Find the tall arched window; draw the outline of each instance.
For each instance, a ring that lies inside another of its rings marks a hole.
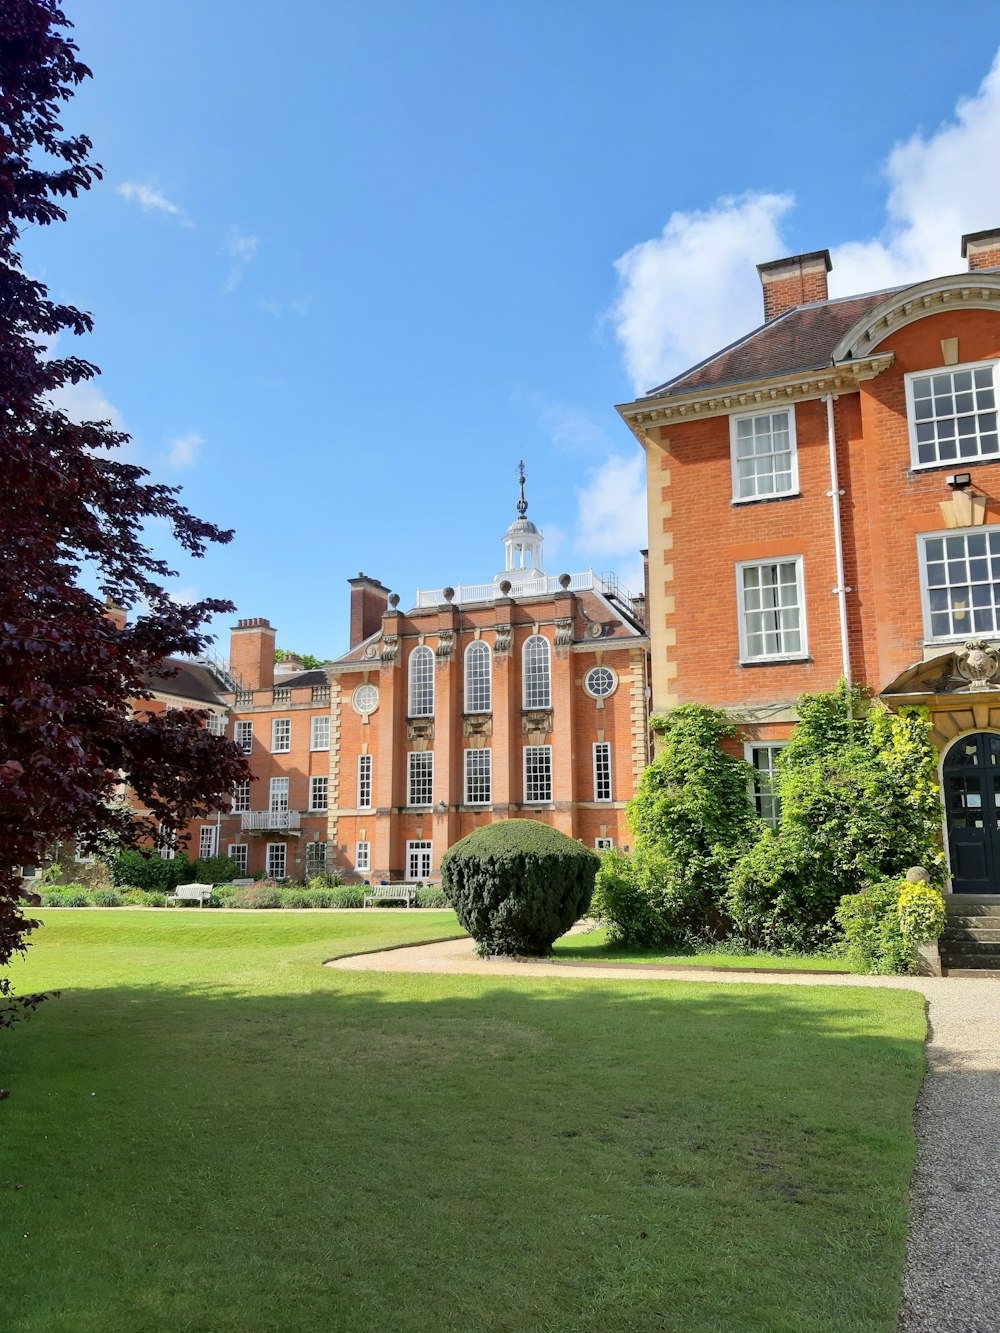
[[[551,684],[550,651],[548,642],[543,636],[535,634],[529,637],[524,644],[522,658],[523,705],[526,709],[551,707]]]
[[[413,650],[409,659],[408,696],[408,715],[412,717],[433,716],[434,708],[434,654],[428,646],[422,645]]]
[[[474,640],[467,648],[465,654],[465,686],[464,705],[466,713],[487,713],[491,711],[491,651],[489,646],[484,640]]]

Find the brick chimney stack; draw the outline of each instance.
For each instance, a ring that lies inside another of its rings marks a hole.
[[[756,265],[763,289],[765,323],[797,305],[828,300],[827,275],[832,266],[829,250],[821,250]]]
[[[248,690],[271,689],[274,683],[276,632],[266,618],[248,618],[239,620],[236,626],[231,628],[230,666],[234,674]]]
[[[994,228],[989,230],[966,234],[962,238],[962,257],[967,259],[969,272],[1000,267],[1000,228]]]
[[[360,572],[357,577],[348,580],[351,590],[350,613],[350,648],[353,649],[380,628],[383,614],[386,610],[390,590],[377,580]]]

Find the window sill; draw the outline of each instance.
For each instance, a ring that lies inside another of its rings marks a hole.
[[[1000,453],[985,455],[976,455],[972,457],[926,463],[913,462],[911,457],[910,473],[924,473],[937,470],[942,471],[956,472],[966,471],[977,465],[991,465],[1000,463]]]
[[[750,668],[810,663],[814,660],[807,654],[802,655],[783,657],[774,657],[750,659],[740,659],[738,664],[740,668]]]
[[[731,507],[739,507],[777,502],[801,497],[801,490],[797,490],[784,493],[764,496],[742,497],[732,496],[731,501]]]

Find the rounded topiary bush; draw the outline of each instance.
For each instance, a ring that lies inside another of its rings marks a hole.
[[[599,858],[596,854],[559,831],[533,820],[513,819],[478,829],[448,849],[441,861],[442,888],[464,928],[472,935],[481,954],[540,956],[585,913],[590,905]]]

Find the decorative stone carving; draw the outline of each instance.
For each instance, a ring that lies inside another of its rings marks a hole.
[[[556,627],[554,645],[557,651],[567,649],[572,645],[574,623],[571,617],[557,619],[555,623]]]
[[[483,743],[493,735],[492,715],[475,715],[463,718],[463,735],[466,739],[478,740]]]
[[[965,692],[973,692],[983,690],[1000,690],[1000,651],[983,640],[969,640],[954,655],[955,672],[968,683],[965,688]]]
[[[382,644],[382,662],[391,664],[395,661],[398,653],[399,639],[399,635],[383,635]]]
[[[407,739],[409,743],[419,742],[434,743],[434,726],[433,719],[427,718],[407,719]]]
[[[522,712],[522,733],[525,738],[535,734],[542,735],[549,735],[552,730],[552,710],[531,710]]]
[[[439,631],[438,639],[439,639],[436,651],[436,657],[438,665],[444,665],[449,661],[452,655],[454,646],[454,632],[449,629],[443,629]]]
[[[496,634],[493,651],[496,657],[504,657],[509,653],[511,644],[512,630],[512,624],[496,624]]]

